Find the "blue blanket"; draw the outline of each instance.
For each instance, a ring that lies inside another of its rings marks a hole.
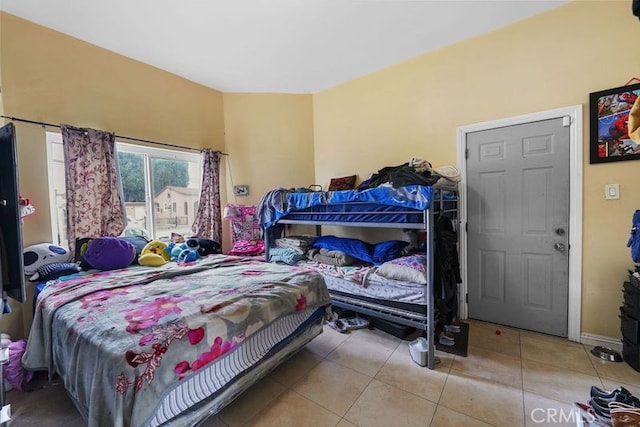
[[[292,211],[299,210],[321,205],[332,204],[339,204],[353,202],[365,202],[374,204],[423,210],[429,207],[433,191],[433,187],[414,185],[395,188],[388,186],[381,186],[364,190],[331,191],[319,192],[292,192],[281,189],[273,190],[266,194],[258,205],[260,222],[264,228],[269,228],[282,218]]]

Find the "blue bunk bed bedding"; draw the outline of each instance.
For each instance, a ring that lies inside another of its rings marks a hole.
[[[375,204],[364,202],[360,203],[357,202],[349,205],[342,204],[336,205],[325,204],[304,209],[287,214],[285,219],[303,221],[355,222],[376,223],[423,223],[424,219],[424,210],[410,210],[401,207]]]
[[[373,222],[386,223],[409,222],[414,223],[423,221],[423,211],[429,207],[433,192],[433,187],[414,185],[410,185],[397,188],[387,185],[362,190],[330,191],[322,192],[292,192],[282,189],[274,190],[266,194],[259,204],[259,213],[262,226],[269,229],[282,218],[311,221],[352,222]]]

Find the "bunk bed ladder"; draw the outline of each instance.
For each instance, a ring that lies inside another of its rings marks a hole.
[[[426,291],[427,313],[426,338],[428,343],[427,366],[430,369],[434,369],[435,361],[435,340],[434,291],[434,244],[435,240],[434,229],[434,213],[435,203],[431,203],[429,208],[425,211],[425,228],[427,231],[426,247],[427,251],[427,263],[428,273]],[[440,204],[443,202],[440,198]]]

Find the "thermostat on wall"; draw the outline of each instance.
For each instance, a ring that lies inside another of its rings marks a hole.
[[[249,194],[249,186],[247,185],[238,185],[234,186],[234,195],[239,196],[248,196]]]

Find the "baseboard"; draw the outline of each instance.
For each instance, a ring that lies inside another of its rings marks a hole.
[[[580,342],[585,345],[596,346],[601,346],[613,349],[619,352],[622,352],[622,343],[619,338],[615,338],[597,335],[586,333],[582,333]]]

